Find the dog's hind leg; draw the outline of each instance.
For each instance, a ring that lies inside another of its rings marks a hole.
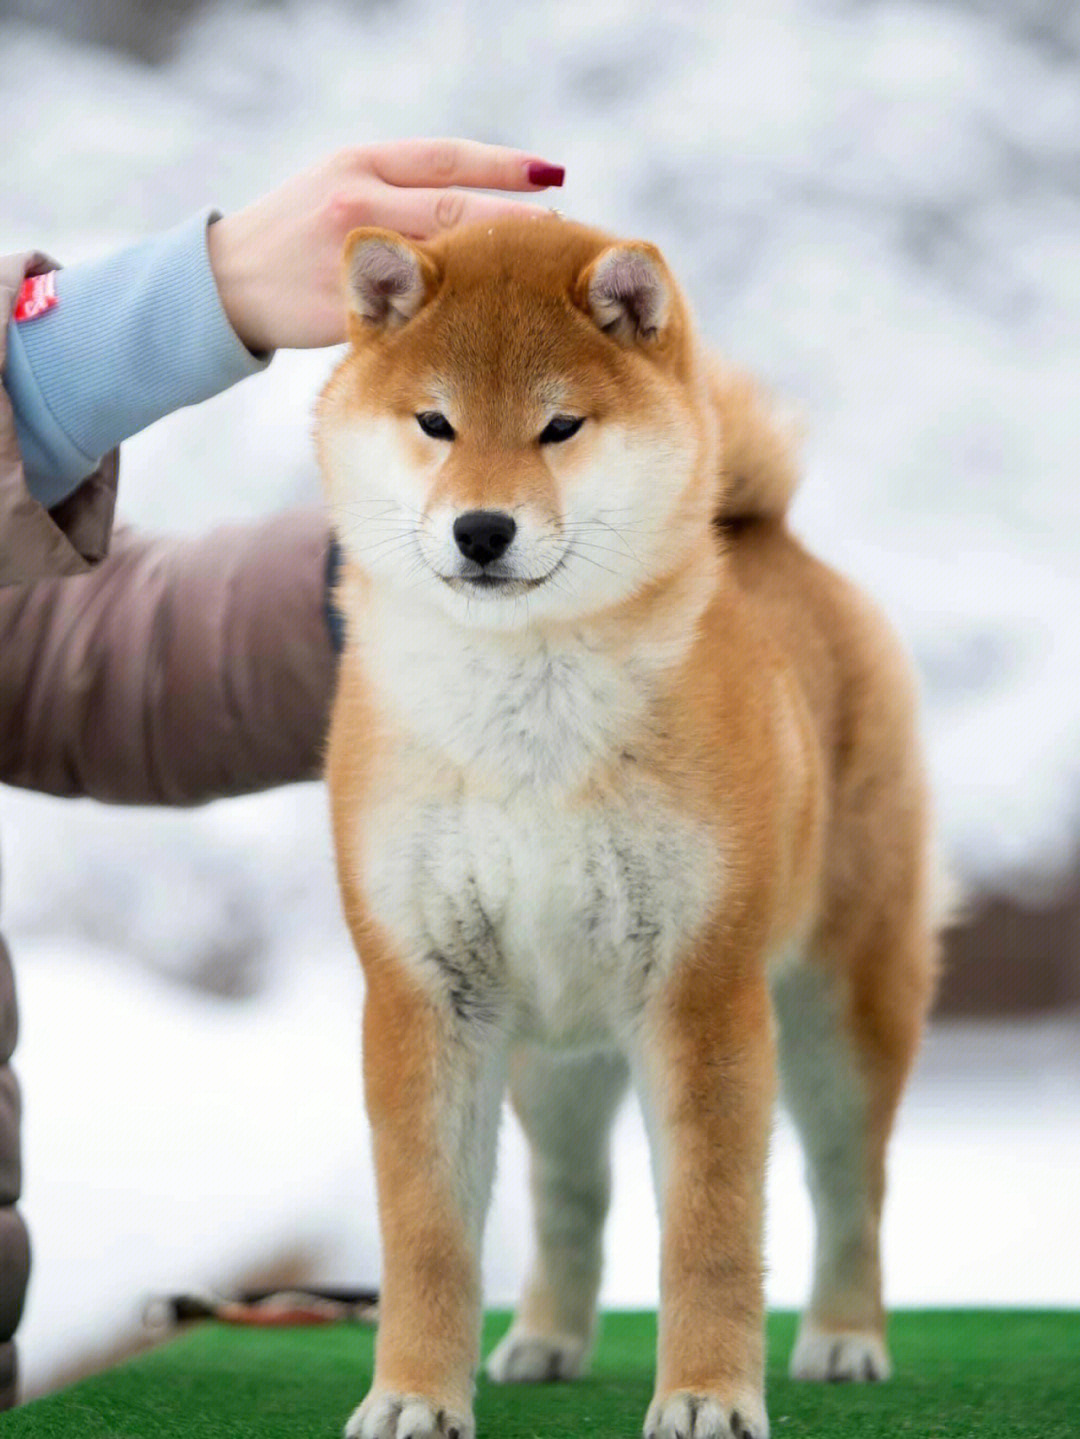
[[[772,984],[778,1022],[782,1094],[803,1141],[817,1230],[813,1286],[790,1365],[792,1378],[862,1381],[888,1378],[892,1368],[886,1346],[880,1258],[880,1224],[885,1191],[886,1148],[900,1096],[915,1054],[931,989],[934,941],[911,925],[874,925],[865,942],[871,947],[860,962],[837,965],[808,960],[781,971]]]
[[[511,1061],[510,1095],[531,1147],[531,1182],[535,1214],[536,1257],[512,1327],[487,1361],[487,1375],[496,1382],[535,1382],[576,1377],[584,1365],[593,1336],[602,1257],[602,1232],[610,1195],[609,1137],[612,1121],[627,1086],[627,1067],[621,1056],[607,1053],[567,1058],[531,1045],[516,1050]]]

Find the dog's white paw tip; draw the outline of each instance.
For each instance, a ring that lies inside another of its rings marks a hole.
[[[440,1423],[442,1416],[438,1414],[426,1403],[413,1401],[403,1408],[398,1420],[398,1439],[434,1439],[435,1435],[446,1434],[450,1431]]]
[[[393,1394],[370,1395],[353,1414],[345,1428],[345,1439],[474,1439],[475,1430],[471,1418],[441,1409],[422,1396]]]
[[[486,1375],[493,1383],[538,1383],[574,1379],[581,1373],[586,1346],[584,1341],[572,1338],[535,1335],[512,1329],[493,1351],[485,1366]]]
[[[889,1379],[892,1371],[891,1361],[880,1335],[864,1332],[832,1332],[804,1327],[795,1346],[789,1369],[792,1379],[822,1382],[875,1382]]]
[[[769,1427],[763,1403],[757,1396],[748,1395],[740,1400],[728,1401],[715,1395],[699,1395],[683,1392],[653,1401],[645,1421],[645,1439],[768,1439]]]

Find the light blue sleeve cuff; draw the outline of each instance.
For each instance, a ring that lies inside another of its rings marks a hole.
[[[31,493],[50,508],[74,491],[116,445],[169,412],[204,400],[265,367],[272,356],[252,354],[241,342],[226,317],[210,265],[206,233],[217,212],[208,209],[178,227],[104,259],[61,270],[56,275],[57,306],[37,318],[10,325],[4,381],[14,408],[19,445]]]

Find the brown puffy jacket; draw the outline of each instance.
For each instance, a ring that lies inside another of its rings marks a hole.
[[[117,474],[115,454],[64,503],[48,513],[26,488],[8,396],[0,386],[0,782],[67,796],[90,796],[117,803],[189,804],[318,775],[335,668],[324,611],[328,529],[321,514],[302,511],[257,524],[225,528],[199,539],[150,539],[120,534],[110,543]],[[15,1330],[21,1313],[30,1261],[26,1229],[15,1206],[20,1193],[19,1090],[9,1063],[18,1027],[9,954],[0,938],[0,1409],[16,1402]],[[4,368],[6,324],[24,276],[53,267],[44,255],[30,254],[0,260],[0,372]]]

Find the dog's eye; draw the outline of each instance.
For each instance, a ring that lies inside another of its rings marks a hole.
[[[540,444],[560,443],[567,440],[577,433],[584,423],[584,417],[555,416],[540,434],[539,439]]]
[[[449,441],[455,439],[455,431],[443,414],[431,411],[418,413],[416,419],[422,431],[430,437]]]

